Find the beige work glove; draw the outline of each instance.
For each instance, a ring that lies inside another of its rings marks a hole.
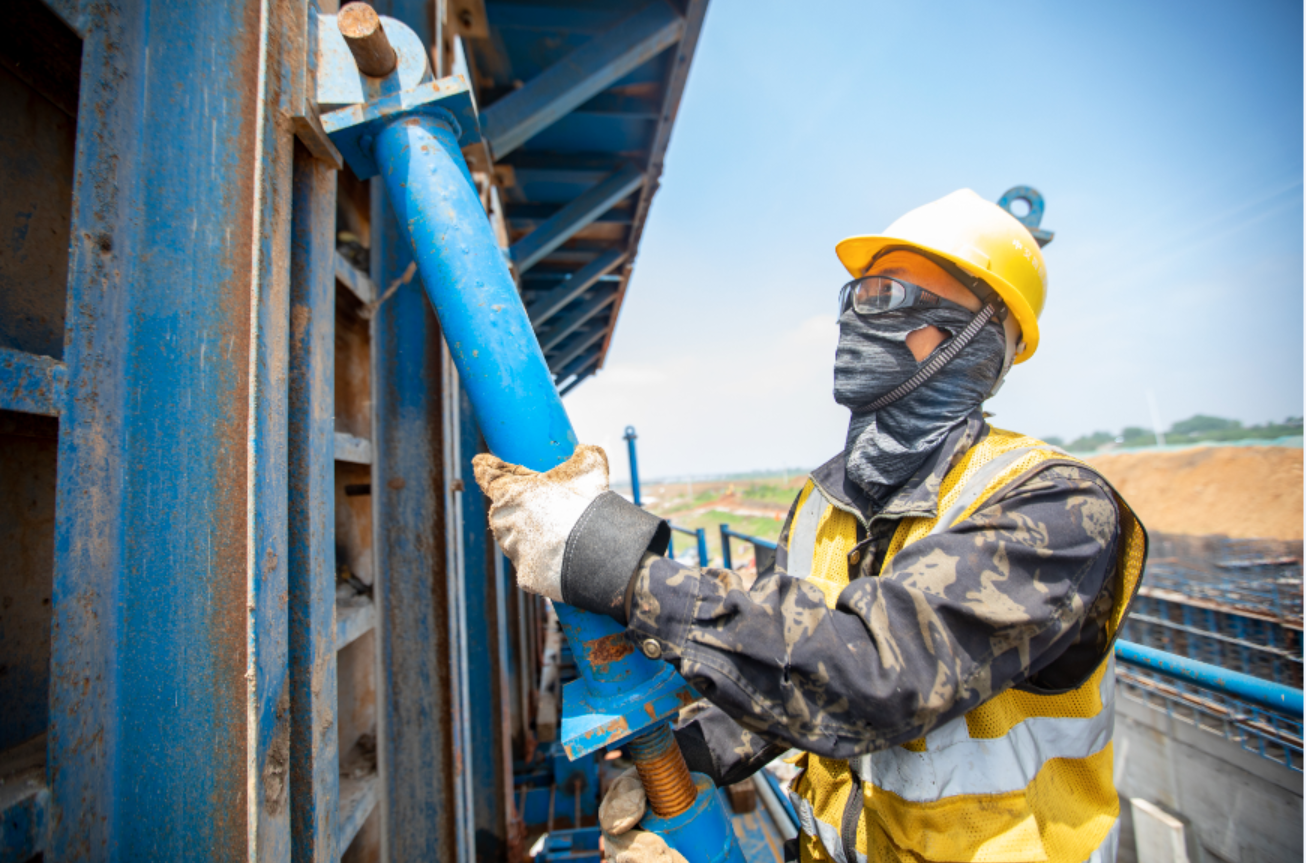
[[[637,771],[633,768],[623,773],[612,785],[600,804],[599,817],[607,859],[613,863],[688,863],[685,857],[671,848],[659,835],[636,828],[646,811],[647,805],[646,796]]]
[[[584,511],[597,497],[608,489],[608,464],[603,448],[581,443],[566,462],[544,473],[509,463],[489,454],[479,454],[472,459],[476,481],[491,501],[489,520],[495,538],[516,569],[518,585],[523,589],[562,602],[561,581],[562,562],[568,536]]]

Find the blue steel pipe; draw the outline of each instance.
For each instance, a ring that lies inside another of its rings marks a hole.
[[[1121,662],[1146,669],[1155,673],[1243,701],[1274,713],[1298,720],[1303,719],[1303,691],[1286,686],[1128,641],[1118,640],[1115,646],[1116,657]]]
[[[635,440],[637,436],[633,426],[626,426],[624,438],[628,445],[628,451],[630,470],[630,478],[634,503],[638,506],[642,506],[642,502],[638,470]]]
[[[451,354],[489,449],[501,458],[543,472],[570,458],[577,440],[503,256],[490,227],[459,148],[456,120],[428,112],[397,117],[377,130],[371,146],[399,226],[409,237],[423,284],[440,321]],[[554,603],[585,683],[594,695],[617,695],[670,669],[629,651],[607,661],[592,662],[584,647],[597,641],[616,646],[624,638],[622,628],[609,618]],[[725,817],[710,781],[687,812],[678,813],[673,845],[693,863],[727,860],[743,862],[731,830],[722,840],[718,823]],[[663,731],[663,722],[641,732],[637,738]],[[701,814],[703,830],[695,830]]]

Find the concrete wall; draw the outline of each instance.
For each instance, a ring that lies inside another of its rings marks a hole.
[[[1116,700],[1115,749],[1115,780],[1125,808],[1129,798],[1142,798],[1184,816],[1190,821],[1207,860],[1234,863],[1273,863],[1303,860],[1303,776],[1186,721],[1133,698],[1121,690]],[[1133,859],[1133,848],[1122,847],[1121,860]]]

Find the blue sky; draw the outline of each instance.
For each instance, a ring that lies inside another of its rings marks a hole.
[[[1013,184],[1034,185],[1047,199],[1043,227],[1057,233],[1045,252],[1051,282],[1038,353],[1011,373],[1004,390],[987,404],[995,424],[1037,435],[1074,435],[1149,423],[1148,391],[1153,392],[1164,426],[1201,411],[1257,423],[1303,413],[1303,20],[1299,2],[896,3],[712,0],[607,367],[565,399],[580,439],[605,445],[614,456],[614,479],[624,478],[620,431],[635,424],[646,477],[813,466],[841,449],[848,417],[830,398],[837,290],[846,277],[832,250],[843,236],[880,231],[902,212],[965,186],[994,201]]]

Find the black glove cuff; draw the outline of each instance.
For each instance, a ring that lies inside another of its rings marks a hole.
[[[588,611],[610,615],[624,627],[627,623],[625,593],[645,552],[664,554],[670,538],[670,528],[666,521],[634,505],[610,490],[598,496],[583,513],[568,537],[562,562],[561,585],[562,598],[565,603]]]

